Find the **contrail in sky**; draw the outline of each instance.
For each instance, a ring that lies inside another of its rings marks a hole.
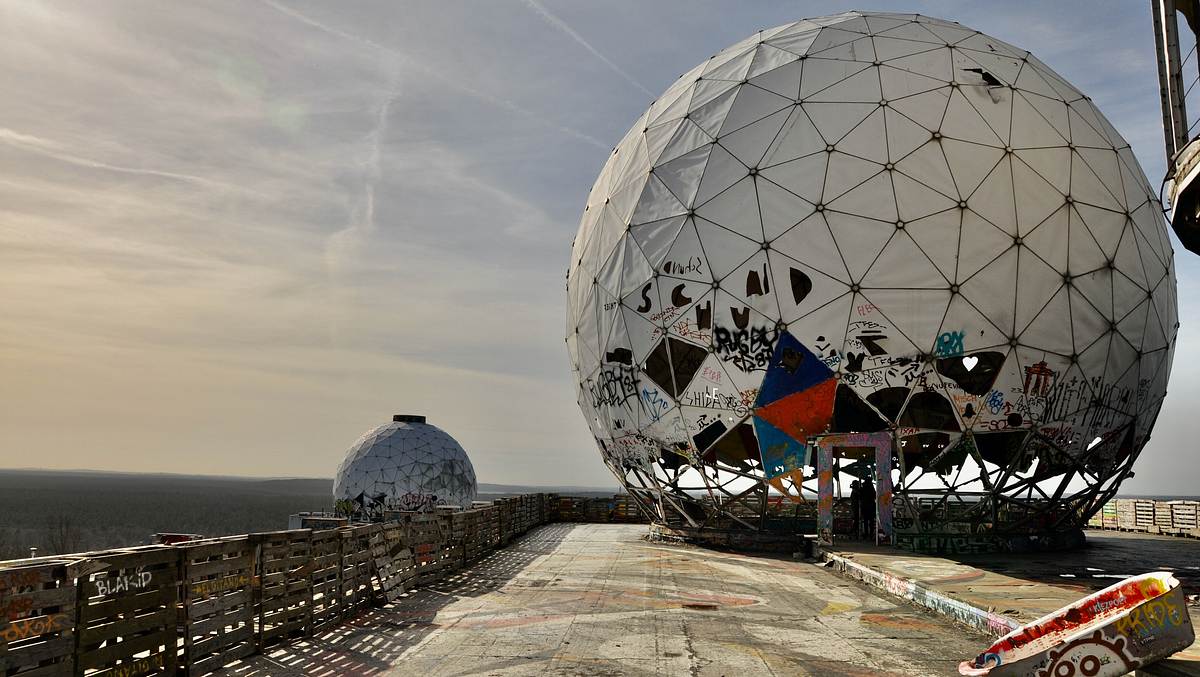
[[[595,48],[577,32],[564,21],[550,12],[536,0],[524,0],[525,4],[537,13],[547,22],[567,35],[625,80],[652,98],[656,95]]]
[[[375,199],[376,187],[381,177],[381,159],[383,152],[382,146],[386,137],[390,110],[394,102],[399,98],[400,92],[398,84],[393,76],[393,82],[382,98],[376,114],[376,123],[368,137],[370,144],[369,152],[363,163],[365,173],[361,206],[352,213],[350,223],[344,228],[330,235],[326,241],[324,254],[327,275],[333,277],[341,270],[343,260],[351,254],[349,249],[361,243],[373,233],[377,226],[375,216]]]
[[[413,59],[400,51],[367,38],[349,33],[321,22],[275,0],[262,0],[269,6],[299,21],[319,30],[373,49],[383,51],[396,57],[406,66],[457,91],[482,100],[567,134],[602,149],[609,150],[612,146],[578,130],[554,122],[510,100],[498,97],[465,85],[449,76]]]
[[[226,189],[235,188],[233,186],[199,176],[169,171],[116,165],[76,155],[65,151],[59,143],[40,137],[23,134],[12,129],[0,127],[0,142],[12,146],[66,163],[77,166],[119,173],[151,176],[207,185]]]

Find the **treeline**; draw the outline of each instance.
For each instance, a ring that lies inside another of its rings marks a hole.
[[[40,554],[54,554],[143,544],[155,532],[197,533],[210,536],[285,529],[290,513],[330,508],[332,480],[252,480],[228,478],[35,471],[0,471],[0,560],[28,556],[31,547],[37,547]]]

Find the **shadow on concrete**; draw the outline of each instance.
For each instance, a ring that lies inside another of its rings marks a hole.
[[[493,551],[479,561],[444,580],[412,591],[396,602],[377,609],[372,609],[318,636],[267,649],[264,654],[252,657],[223,669],[223,674],[250,677],[265,677],[269,675],[308,675],[324,677],[376,674],[389,671],[402,654],[441,627],[435,620],[439,610],[461,598],[484,595],[505,585],[538,558],[553,551],[569,534],[574,524],[550,524],[535,528],[503,548]]]
[[[1159,570],[1170,571],[1179,579],[1188,595],[1200,594],[1200,540],[1196,539],[1123,532],[1088,530],[1086,546],[1072,551],[1037,553],[943,556],[949,559],[981,569],[1019,578],[1076,590],[1086,594],[1111,585],[1126,577]]]

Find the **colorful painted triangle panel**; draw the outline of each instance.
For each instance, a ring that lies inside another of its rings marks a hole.
[[[803,467],[807,462],[808,451],[806,445],[797,441],[767,421],[755,416],[754,425],[757,435],[764,474],[769,479],[780,477]]]
[[[824,362],[789,333],[783,332],[778,341],[754,406],[761,407],[807,389],[832,377],[833,373]]]
[[[809,436],[824,433],[832,418],[837,382],[836,378],[831,377],[805,390],[795,393],[755,410],[755,414],[797,441],[804,444]]]

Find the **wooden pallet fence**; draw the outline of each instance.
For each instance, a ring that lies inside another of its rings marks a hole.
[[[311,539],[312,574],[312,604],[310,632],[315,633],[338,623],[342,620],[341,534],[336,528],[313,532]]]
[[[1183,532],[1188,533],[1197,529],[1200,525],[1198,522],[1198,507],[1200,504],[1195,501],[1184,500],[1170,501],[1174,527],[1177,532]]]
[[[256,639],[259,650],[288,638],[302,636],[309,633],[312,620],[312,574],[314,567],[312,555],[312,532],[308,529],[250,534],[250,541],[256,548],[258,584],[255,588],[255,601]]]
[[[179,545],[183,557],[182,604],[183,665],[188,674],[197,675],[211,672],[233,661],[254,654],[259,647],[255,637],[255,612],[254,597],[256,564],[255,559],[256,548],[246,536]]]
[[[370,540],[372,535],[381,529],[379,523],[361,526],[339,529],[342,539],[342,560],[341,564],[342,576],[342,595],[343,615],[348,616],[371,605],[375,596],[372,581],[374,565],[370,549]]]
[[[440,520],[437,515],[408,513],[404,518],[407,529],[410,547],[415,560],[417,575],[416,584],[425,585],[439,580],[443,575],[446,562],[444,558],[444,539]]]
[[[492,505],[481,510],[480,521],[481,536],[485,550],[491,550],[496,548],[500,544],[499,521],[498,506]]]
[[[396,514],[386,523],[341,527],[320,531],[302,529],[245,535],[160,546],[150,546],[0,563],[0,677],[128,677],[207,674],[283,641],[313,635],[382,602],[394,601],[415,587],[439,581],[540,524],[564,519],[578,521],[592,516],[607,521],[627,518],[621,497],[589,499],[538,494],[507,498],[468,511]]]
[[[463,514],[466,526],[463,543],[465,561],[469,563],[476,561],[490,550],[487,527],[487,516],[485,510],[473,510]]]
[[[64,561],[0,568],[0,674],[27,677],[71,676],[75,670],[76,590],[74,576],[70,575]]]
[[[1158,533],[1174,533],[1174,529],[1171,506],[1169,502],[1165,501],[1155,501],[1153,504],[1154,526]]]
[[[1117,529],[1119,525],[1116,508],[1116,500],[1110,500],[1101,508],[1102,522],[1103,528],[1108,529]]]
[[[446,575],[464,567],[466,563],[464,542],[466,538],[466,514],[460,511],[456,512],[447,511],[438,513],[442,531],[445,539],[444,544],[446,551],[444,555],[445,562],[444,566]]]
[[[77,578],[78,595],[76,674],[128,677],[147,675],[172,675],[176,673],[178,653],[178,608],[180,551],[171,547],[152,546],[97,554],[84,561],[91,570]]]
[[[1141,501],[1141,499],[1134,499],[1133,505],[1134,513],[1134,527],[1135,531],[1146,531],[1152,527],[1158,525],[1160,517],[1158,515],[1158,501]],[[1165,526],[1170,526],[1170,516],[1168,515]]]
[[[371,533],[369,538],[374,567],[383,599],[388,602],[394,602],[412,587],[417,574],[417,568],[408,540],[404,525],[398,522],[386,522],[379,529]]]
[[[496,524],[497,537],[496,545],[502,546],[508,543],[511,539],[511,514],[507,507],[507,499],[496,499],[493,506],[496,516],[495,524]]]

